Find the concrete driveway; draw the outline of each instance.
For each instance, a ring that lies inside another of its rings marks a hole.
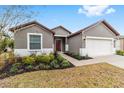
[[[94,58],[95,59],[84,60],[80,60],[80,61],[73,58],[64,54],[61,54],[64,58],[71,62],[72,64],[76,66],[80,66],[92,64],[101,63],[108,63],[117,67],[123,68],[124,70],[124,56],[114,55],[103,56]]]

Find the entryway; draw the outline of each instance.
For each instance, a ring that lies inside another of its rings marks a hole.
[[[56,39],[56,51],[62,51],[62,40],[60,39]]]
[[[55,36],[55,45],[54,43],[55,47],[55,51],[61,52],[65,52],[65,47],[66,41],[66,37]]]

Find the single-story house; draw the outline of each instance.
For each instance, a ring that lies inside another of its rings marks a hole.
[[[100,21],[99,21],[81,30],[74,33],[72,33],[68,30],[62,26],[59,26],[52,29],[50,29],[35,21],[26,23],[12,28],[10,28],[10,31],[14,32],[15,47],[14,51],[16,55],[25,56],[25,55],[29,55],[33,53],[41,54],[42,53],[48,53],[56,51],[67,52],[67,51],[72,52],[76,54],[79,54],[83,56],[87,55],[92,57],[105,55],[109,55],[114,54],[117,49],[117,44],[119,37],[119,33],[109,24],[104,20]]]

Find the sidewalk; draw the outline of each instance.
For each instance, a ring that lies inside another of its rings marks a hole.
[[[124,56],[114,55],[110,55],[97,57],[93,59],[83,60],[78,60],[71,57],[65,54],[61,53],[60,53],[63,57],[69,61],[74,65],[76,66],[80,66],[93,64],[100,63],[107,63],[120,68],[124,69]]]

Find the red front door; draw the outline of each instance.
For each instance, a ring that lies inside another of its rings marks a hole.
[[[56,40],[56,51],[61,51],[61,40]]]

